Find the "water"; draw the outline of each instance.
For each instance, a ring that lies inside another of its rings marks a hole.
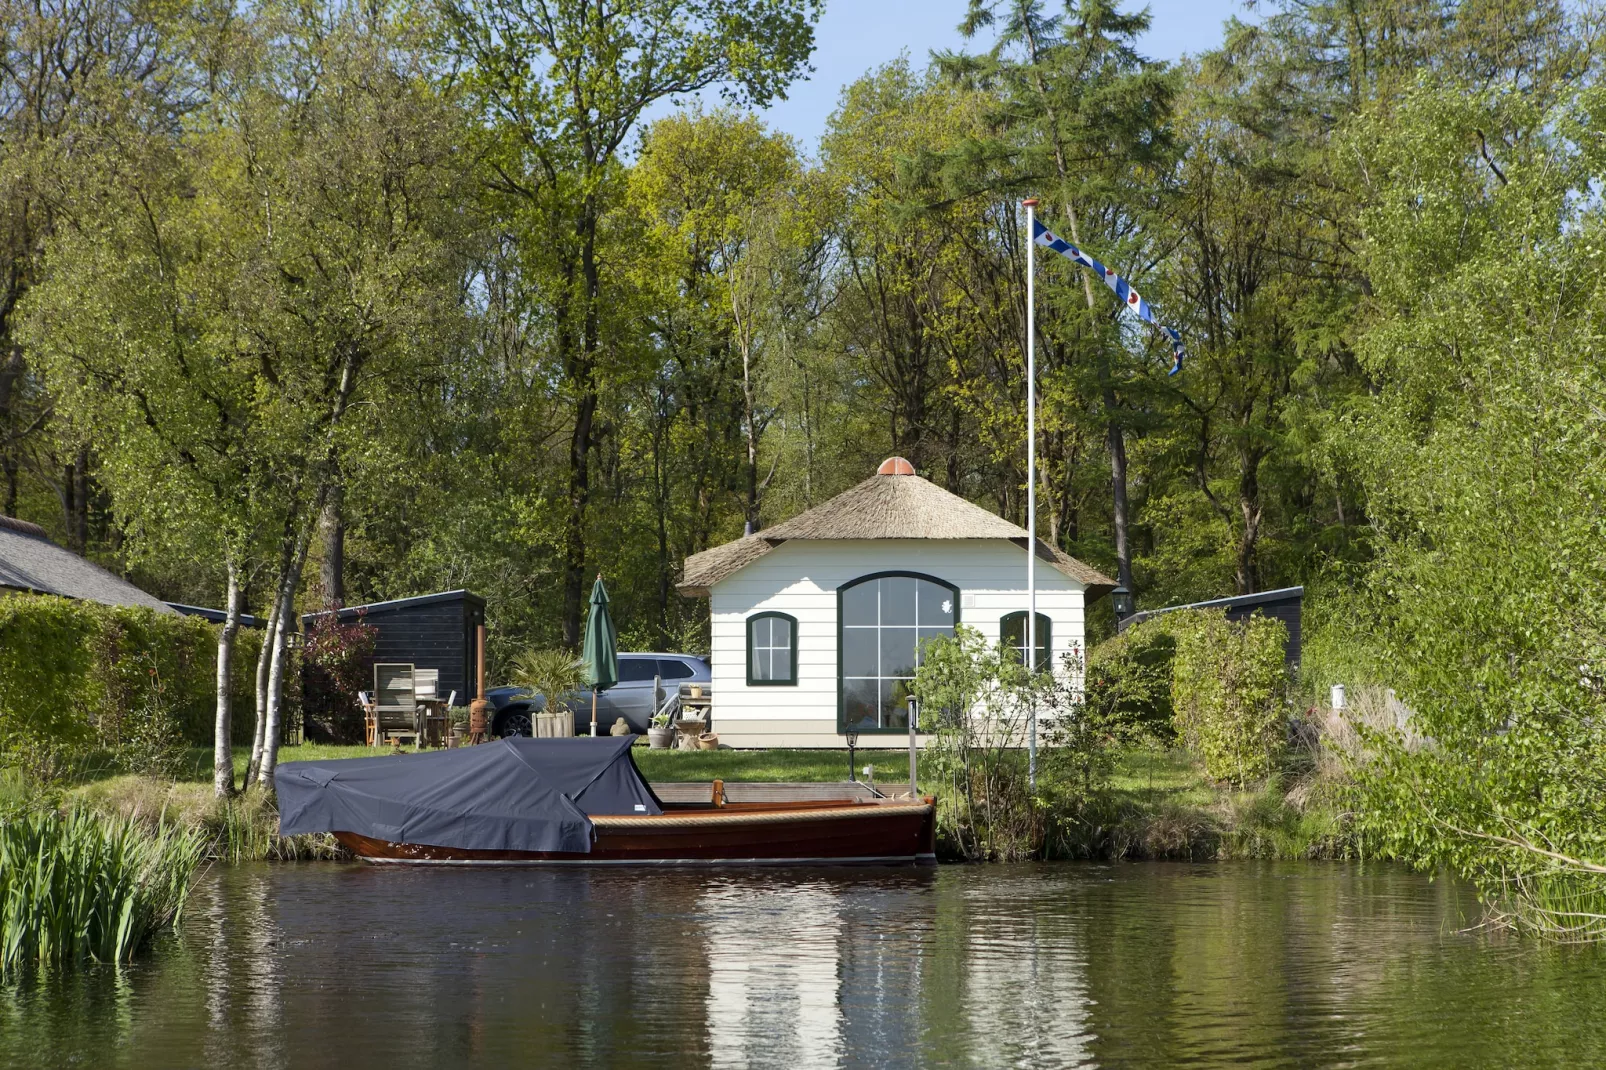
[[[1464,890],[1388,867],[1331,864],[1063,865],[850,871],[411,870],[314,863],[213,869],[199,884],[185,929],[131,969],[88,971],[0,991],[0,1063],[18,1066],[154,1067],[689,1066],[1233,1066],[1606,1066],[1606,949],[1556,948],[1465,929],[1476,910]]]

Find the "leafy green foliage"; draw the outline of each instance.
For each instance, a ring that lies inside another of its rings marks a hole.
[[[1369,731],[1353,769],[1362,828],[1373,850],[1426,867],[1447,866],[1472,879],[1506,915],[1542,917],[1556,905],[1548,892],[1606,887],[1606,688],[1602,684],[1606,653],[1606,556],[1601,553],[1606,482],[1606,445],[1599,400],[1606,385],[1598,355],[1606,309],[1600,270],[1606,227],[1594,189],[1603,161],[1598,135],[1599,88],[1541,82],[1530,93],[1470,92],[1423,83],[1405,95],[1392,114],[1355,124],[1352,147],[1370,177],[1368,264],[1376,286],[1372,326],[1361,339],[1361,358],[1382,387],[1355,419],[1355,454],[1376,506],[1379,556],[1361,611],[1371,663],[1409,711],[1406,731],[1387,724]],[[1586,920],[1575,914],[1535,927],[1567,932]]]
[[[1176,734],[1203,762],[1207,773],[1214,779],[1243,786],[1263,780],[1277,771],[1288,740],[1288,677],[1284,654],[1287,635],[1283,622],[1257,614],[1238,622],[1229,622],[1222,611],[1188,610],[1169,613],[1133,628],[1166,632],[1176,643],[1171,665],[1171,703]]]
[[[70,966],[86,960],[116,964],[130,960],[158,932],[177,923],[206,844],[200,831],[164,824],[152,830],[128,818],[108,818],[79,809],[64,816],[52,811],[36,811],[0,818],[0,978],[8,978],[28,966]]]
[[[1163,628],[1137,625],[1092,649],[1087,660],[1086,701],[1103,718],[1130,722],[1158,741],[1174,737],[1172,701],[1172,662],[1177,644],[1176,637]]]
[[[526,651],[513,660],[509,677],[511,683],[545,699],[545,712],[555,713],[568,709],[568,699],[585,685],[584,664],[567,651],[547,649]]]
[[[1029,791],[1024,753],[1028,713],[1034,690],[1030,672],[1002,646],[989,646],[977,630],[960,625],[953,637],[941,636],[925,644],[912,691],[918,700],[921,728],[932,735],[923,755],[932,779],[942,786],[943,805],[939,807],[939,831],[957,854],[968,859],[1020,860],[1031,856],[1040,846],[1041,824]]]
[[[104,754],[117,769],[172,774],[185,739],[196,742],[209,738],[215,686],[215,628],[199,618],[43,596],[14,594],[0,597],[0,759],[45,779],[66,774],[74,760],[95,751]],[[236,658],[235,694],[243,703],[253,687],[251,658]]]

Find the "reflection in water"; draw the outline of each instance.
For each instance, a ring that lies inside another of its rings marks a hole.
[[[716,881],[700,898],[700,906],[711,921],[705,934],[708,969],[707,1025],[710,1060],[715,1067],[740,1067],[769,1062],[800,1068],[838,1065],[842,1055],[842,1017],[839,1003],[841,922],[839,895],[817,882],[802,882],[783,897],[744,881]]]
[[[427,1066],[1341,1066],[1606,1065],[1606,949],[1556,949],[1464,931],[1470,904],[1457,888],[1385,867],[1317,865],[1055,865],[924,870],[417,870],[322,864],[252,866],[210,871],[193,897],[184,931],[134,967],[33,978],[0,990],[0,1064],[26,1066],[422,1067]]]

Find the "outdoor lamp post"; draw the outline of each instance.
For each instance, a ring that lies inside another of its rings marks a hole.
[[[1122,585],[1118,585],[1111,592],[1112,602],[1117,623],[1132,615],[1134,611],[1134,602],[1131,592]]]
[[[845,732],[845,736],[849,751],[849,782],[856,782],[855,759],[855,749],[858,737],[857,731],[850,728]]]

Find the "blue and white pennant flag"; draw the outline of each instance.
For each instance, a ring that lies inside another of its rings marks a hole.
[[[1071,243],[1060,238],[1034,219],[1033,224],[1033,239],[1035,243],[1060,254],[1094,272],[1122,301],[1126,307],[1141,319],[1155,326],[1169,338],[1173,354],[1173,364],[1167,375],[1174,375],[1180,372],[1185,355],[1180,334],[1174,329],[1159,323],[1149,305],[1125,279],[1093,258]]]

